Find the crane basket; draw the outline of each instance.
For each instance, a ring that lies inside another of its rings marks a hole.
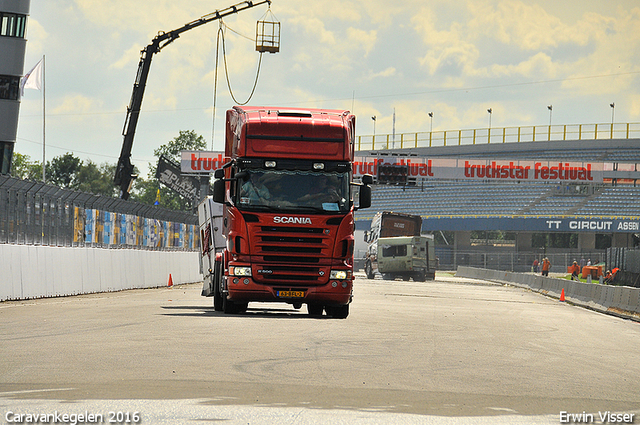
[[[256,23],[256,51],[262,53],[264,52],[275,53],[279,52],[280,36],[280,23],[276,18],[269,8],[263,17]]]

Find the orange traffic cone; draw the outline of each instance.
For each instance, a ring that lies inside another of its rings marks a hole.
[[[564,302],[565,300],[565,291],[563,287],[562,289],[559,301]]]
[[[169,275],[168,286],[169,288],[173,287],[173,283],[171,274]]]

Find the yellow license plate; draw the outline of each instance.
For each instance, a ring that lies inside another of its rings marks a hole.
[[[302,298],[306,295],[304,291],[277,291],[277,296],[283,298]]]

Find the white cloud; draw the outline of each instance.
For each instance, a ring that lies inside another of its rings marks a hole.
[[[113,69],[117,69],[132,68],[139,61],[139,57],[141,49],[139,45],[134,45],[125,51],[119,59],[111,64],[109,68]]]
[[[352,49],[357,50],[363,50],[365,57],[374,48],[377,40],[377,33],[375,30],[367,31],[351,27],[347,29],[347,43]]]
[[[372,80],[374,79],[392,77],[396,75],[397,75],[397,69],[394,67],[388,67],[382,71],[375,73],[371,73],[367,78],[368,80]]]
[[[519,0],[504,0],[497,2],[488,0],[468,2],[468,8],[473,17],[468,24],[469,32],[475,36],[482,35],[496,40],[502,43],[515,46],[523,50],[538,50],[557,46],[563,43],[569,43],[583,45],[588,41],[588,33],[576,31],[557,17],[550,14],[538,4],[526,3]]]
[[[494,76],[510,76],[515,75],[527,77],[533,81],[537,79],[546,78],[546,79],[556,77],[558,73],[558,65],[554,64],[550,56],[543,52],[539,52],[534,55],[519,63],[512,65],[503,65],[495,64],[490,67],[490,74]]]
[[[101,111],[103,102],[98,99],[91,98],[81,94],[71,94],[63,97],[58,104],[52,107],[50,113],[54,115],[68,115],[72,117],[80,117],[81,120],[93,112]]]
[[[41,24],[38,19],[29,18],[27,26],[26,36],[28,39],[28,47],[30,51],[35,52],[43,52],[44,50],[45,41],[49,35],[45,29]]]
[[[415,30],[422,38],[427,53],[419,59],[419,63],[427,68],[429,75],[434,75],[442,66],[453,65],[462,69],[467,73],[473,74],[473,67],[479,56],[479,52],[477,47],[467,40],[464,34],[463,26],[455,22],[450,25],[448,29],[438,30],[436,26],[437,17],[431,9],[423,8],[412,18],[411,22]]]

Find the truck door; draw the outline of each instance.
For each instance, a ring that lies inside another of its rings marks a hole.
[[[223,205],[213,202],[212,197],[207,197],[199,206],[198,210],[199,214],[199,218],[201,254],[200,266],[203,277],[203,285],[202,296],[213,296],[213,276],[216,253],[221,251],[225,246],[225,240],[222,233],[223,215]]]

